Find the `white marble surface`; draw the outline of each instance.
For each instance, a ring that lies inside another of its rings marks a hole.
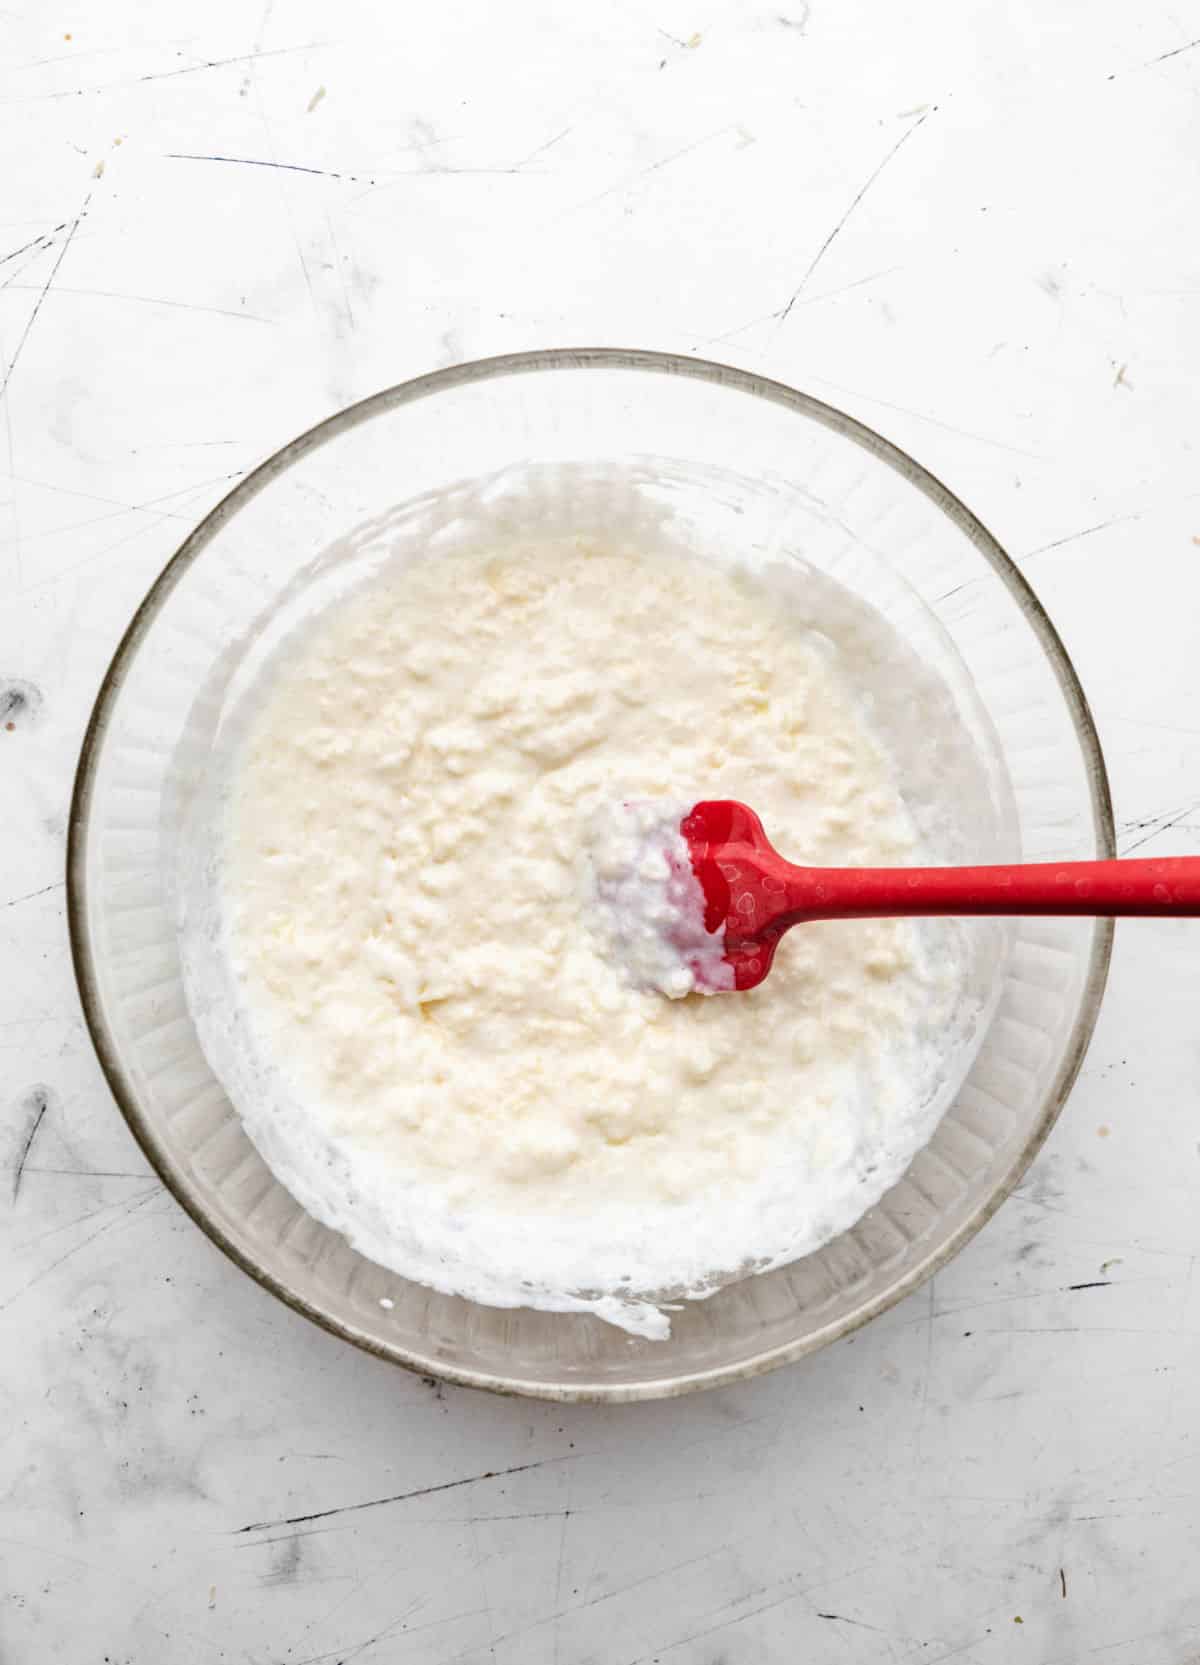
[[[77,746],[105,660],[137,599],[186,531],[239,474],[314,420],[379,387],[449,361],[527,346],[576,343],[671,347],[758,367],[839,403],[907,448],[961,493],[1016,555],[1059,623],[1097,712],[1114,779],[1123,850],[1184,854],[1200,831],[1200,495],[1194,453],[1200,286],[1195,224],[1200,14],[1192,5],[970,0],[675,0],[419,7],[380,0],[112,1],[103,7],[11,0],[0,16],[0,355],[0,691],[0,773],[0,1660],[6,1665],[317,1664],[750,1665],[754,1662],[1173,1665],[1200,1659],[1200,1320],[1195,926],[1125,925],[1095,1043],[1066,1113],[1017,1197],[936,1282],[852,1340],[774,1377],[679,1404],[560,1410],[434,1387],[359,1354],[275,1304],[222,1258],[149,1175],[103,1084],[78,1013],[64,929],[63,822]]]

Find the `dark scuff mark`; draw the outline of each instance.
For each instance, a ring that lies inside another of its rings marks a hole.
[[[256,51],[225,59],[209,60],[172,69],[153,72],[134,77],[69,88],[48,93],[41,93],[9,101],[13,104],[51,102],[120,89],[156,81],[220,69],[232,65],[251,62],[259,59],[322,49],[328,43],[321,41],[310,42],[264,51]]]
[[[7,390],[20,358],[47,296],[64,261],[80,225],[87,215],[93,192],[89,190],[75,218],[71,223],[58,255],[40,292],[24,329],[18,340],[0,388],[0,397]]]
[[[780,326],[786,321],[798,298],[827,252],[870,190],[901,149],[934,112],[929,110],[915,121],[891,147],[857,192],[844,212],[823,241],[808,265],[791,297],[779,315]]]
[[[1064,1190],[1058,1178],[1060,1164],[1057,1155],[1045,1155],[1030,1171],[1015,1193],[1023,1201],[1040,1208],[1051,1210],[1064,1199]]]
[[[0,728],[9,733],[26,724],[32,724],[37,718],[43,702],[41,691],[32,683],[19,678],[0,678]]]
[[[30,250],[39,250],[49,246],[54,236],[66,228],[68,222],[61,222],[48,233],[42,233],[0,258],[0,266],[5,264]]]
[[[1200,39],[1195,39],[1160,55],[1148,61],[1146,67],[1151,67],[1157,64],[1164,62],[1189,51],[1200,45]]]
[[[136,78],[134,85],[227,67],[231,65],[256,62],[260,59],[310,50],[321,43],[311,42],[303,45],[278,48],[267,51],[259,50],[223,59],[205,61],[201,63],[166,71],[153,72]],[[98,91],[127,84],[119,82],[112,82],[85,90]]]
[[[0,904],[0,908],[6,909],[61,889],[65,889],[65,881],[58,881],[30,893],[26,893]]]
[[[1059,1572],[1062,1599],[1067,1599],[1067,1583],[1064,1569],[1060,1567]]]
[[[1147,833],[1119,852],[1124,856],[1139,848],[1164,832],[1171,830],[1187,819],[1200,807],[1200,803],[1191,803],[1171,818],[1158,823],[1151,832]]]
[[[358,1503],[336,1507],[298,1516],[252,1523],[234,1530],[233,1535],[241,1535],[281,1527],[300,1525],[348,1513],[360,1512],[509,1476],[570,1459],[559,1457],[518,1465],[498,1471],[487,1471],[481,1474]]]
[[[285,1586],[296,1583],[299,1577],[304,1548],[303,1543],[303,1534],[294,1534],[284,1539],[271,1567],[260,1582],[265,1587]]]
[[[1091,1289],[1099,1287],[1112,1287],[1112,1280],[1094,1280],[1074,1284],[1067,1287],[1069,1292]]]
[[[376,180],[350,174],[269,160],[189,153],[166,153],[167,159],[200,161],[283,170],[356,183],[375,185]]]
[[[1138,522],[1142,517],[1139,513],[1122,516],[1116,516],[1104,522],[1089,526],[1028,551],[1021,559],[1027,561],[1032,558],[1092,536],[1117,525]]]
[[[880,1627],[861,1620],[855,1619],[832,1612],[818,1611],[815,1616],[820,1619],[837,1622],[841,1624],[864,1629],[886,1635],[887,1633]]]
[[[34,1143],[50,1104],[51,1096],[50,1090],[45,1085],[36,1085],[28,1090],[23,1101],[23,1107],[28,1118],[26,1130],[15,1167],[11,1199],[15,1206],[19,1194],[24,1170]]]

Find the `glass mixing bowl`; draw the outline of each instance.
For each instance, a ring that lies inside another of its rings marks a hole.
[[[631,470],[682,534],[755,563],[797,557],[879,609],[946,689],[992,764],[993,801],[1008,851],[1031,861],[1114,855],[1111,809],[1101,751],[1084,696],[1060,640],[1023,577],[986,530],[946,488],[883,438],[821,402],[751,373],[692,359],[623,350],[562,350],[508,356],[450,368],[375,395],[295,439],[242,482],[185,541],[142,603],[116,653],[92,713],[76,777],[68,856],[69,917],[76,972],[94,1043],[116,1099],[149,1159],[190,1215],[237,1264],[296,1310],[378,1356],[461,1383],[558,1400],[635,1400],[727,1383],[795,1359],[850,1331],[912,1291],[966,1242],[1012,1190],[1050,1129],[1077,1073],[1095,1021],[1111,950],[1111,921],[1019,920],[995,963],[985,1038],[934,1138],[901,1180],[852,1230],[795,1264],[733,1284],[674,1313],[668,1342],[638,1341],[591,1316],[490,1309],[410,1283],[366,1260],[303,1212],[261,1161],[201,1052],[185,1005],[168,889],[190,733],[214,732],[244,644],[308,578],[372,549],[393,525],[468,489],[503,504],[506,484],[536,470]],[[578,514],[603,519],[603,495],[578,491]]]

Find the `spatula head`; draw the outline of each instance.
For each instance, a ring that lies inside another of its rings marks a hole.
[[[771,923],[779,914],[784,884],[779,874],[781,859],[770,844],[759,818],[747,805],[735,800],[707,800],[696,803],[682,821],[680,830],[688,845],[693,871],[703,891],[705,902],[705,927],[710,933],[725,928],[724,958],[733,970],[735,990],[744,991],[759,985],[768,974],[784,927]]]

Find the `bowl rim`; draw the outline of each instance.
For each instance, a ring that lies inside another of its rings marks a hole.
[[[135,611],[104,674],[85,729],[73,784],[66,851],[67,913],[71,955],[86,1024],[104,1076],[130,1130],[161,1181],[209,1239],[258,1284],[310,1321],[376,1356],[420,1374],[508,1395],[568,1403],[625,1403],[673,1397],[754,1377],[799,1359],[856,1330],[920,1287],[968,1243],[1014,1191],[1050,1132],[1077,1077],[1095,1026],[1111,960],[1114,921],[1097,920],[1076,1018],[1060,1068],[1030,1134],[991,1194],[935,1249],[887,1289],[807,1336],[723,1366],[630,1384],[589,1381],[532,1382],[485,1371],[459,1368],[380,1341],[307,1299],[248,1255],[201,1205],[145,1115],[104,1016],[94,944],[88,927],[87,880],[89,826],[100,756],[125,676],[164,603],[221,527],[300,457],[379,414],[463,385],[532,372],[567,370],[630,370],[680,376],[763,398],[839,433],[892,468],[951,519],[995,571],[1033,630],[1058,682],[1084,761],[1097,844],[1102,857],[1116,856],[1111,794],[1102,749],[1087,698],[1060,636],[1025,577],[988,529],[943,482],[874,430],[827,403],[762,374],[706,359],[653,350],[592,347],[536,349],[463,362],[387,387],[322,420],[277,450],[235,485],[200,521],[167,562]]]

